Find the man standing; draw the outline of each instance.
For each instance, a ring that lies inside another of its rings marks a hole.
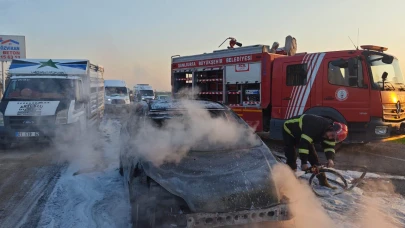
[[[288,165],[296,172],[297,167],[296,160],[297,160],[296,147],[298,147],[298,151],[301,161],[301,170],[306,171],[309,167],[307,163],[308,161],[313,166],[318,166],[320,165],[317,153],[314,147],[314,143],[321,143],[328,161],[327,167],[333,167],[334,165],[335,147],[336,143],[342,142],[346,138],[348,133],[347,126],[344,124],[319,116],[307,114],[304,114],[300,116],[293,117],[285,121],[283,130],[284,150]],[[331,187],[327,181],[326,175],[324,173],[317,176],[319,181],[322,186]]]

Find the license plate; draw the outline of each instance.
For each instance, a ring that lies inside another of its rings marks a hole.
[[[37,137],[39,136],[39,132],[16,132],[16,137]]]

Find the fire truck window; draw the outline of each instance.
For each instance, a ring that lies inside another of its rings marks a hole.
[[[336,66],[330,62],[329,61],[328,72],[328,80],[330,84],[335,85],[351,87],[362,87],[363,85],[363,78],[362,65],[360,61],[354,60],[357,64],[356,63],[353,67],[349,64],[347,64],[340,66]],[[351,68],[352,69],[349,69],[349,65]]]
[[[286,71],[287,72],[286,79],[286,85],[289,86],[296,86],[305,85],[307,82],[307,63],[303,64],[288,65]]]

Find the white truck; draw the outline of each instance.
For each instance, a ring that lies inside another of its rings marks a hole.
[[[9,81],[0,105],[0,144],[3,148],[10,146],[12,142],[33,141],[38,142],[59,139],[64,141],[76,139],[82,135],[91,127],[99,126],[104,114],[104,90],[103,67],[93,64],[89,60],[73,59],[14,59],[9,68]]]
[[[153,100],[155,99],[155,95],[152,87],[148,84],[136,84],[134,87],[134,95],[135,101],[148,101]]]
[[[129,110],[130,100],[129,90],[126,85],[126,82],[122,80],[104,80],[105,92],[105,105],[106,111],[111,112],[113,112],[123,110]]]

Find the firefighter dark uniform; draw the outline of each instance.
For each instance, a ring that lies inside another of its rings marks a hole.
[[[297,161],[296,146],[298,147],[298,153],[302,163],[300,164],[307,164],[308,160],[312,166],[320,166],[318,157],[314,147],[314,143],[321,143],[328,160],[330,159],[334,160],[336,142],[324,138],[325,132],[329,131],[333,131],[334,122],[326,118],[314,115],[306,114],[302,114],[304,115],[293,117],[284,122],[283,138],[285,146],[284,151],[287,159],[287,163],[293,170],[297,169],[296,159]]]

